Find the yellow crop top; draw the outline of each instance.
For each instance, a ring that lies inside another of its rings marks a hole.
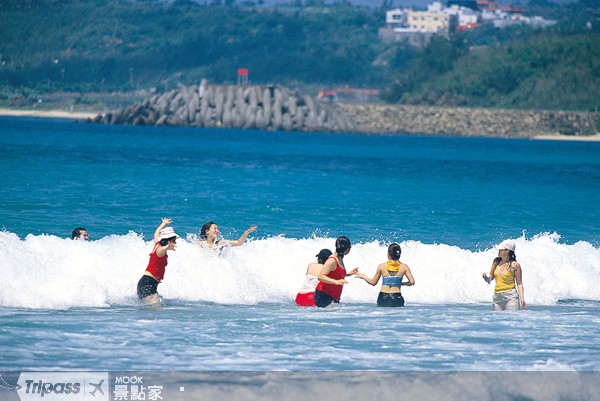
[[[498,268],[495,269],[494,274],[495,281],[496,283],[495,288],[495,292],[503,292],[511,290],[515,288],[515,279],[513,269],[511,269],[509,263],[509,268],[502,274],[498,274]]]

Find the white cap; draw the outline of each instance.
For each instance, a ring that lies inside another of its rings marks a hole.
[[[509,240],[502,241],[497,247],[498,250],[509,250],[514,252],[515,250],[515,244],[514,242]]]

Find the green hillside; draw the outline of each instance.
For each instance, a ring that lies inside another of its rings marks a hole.
[[[253,82],[311,82],[320,83],[361,82],[365,85],[382,85],[382,76],[370,65],[384,46],[377,40],[377,30],[383,14],[370,10],[344,6],[334,8],[272,8],[262,9],[238,7],[202,6],[186,1],[179,1],[171,5],[154,2],[131,2],[120,0],[48,0],[32,1],[13,0],[0,2],[0,48],[6,65],[0,76],[2,84],[38,86],[43,82],[56,84],[61,81],[65,89],[75,89],[85,86],[98,90],[102,82],[105,88],[139,87],[178,80],[190,81],[205,77],[217,82],[235,80],[238,67],[249,68]]]
[[[562,36],[546,33],[533,36],[524,41],[513,44],[502,44],[469,50],[456,48],[446,41],[433,41],[427,51],[439,56],[435,58],[428,57],[426,53],[421,54],[406,73],[400,74],[392,84],[387,87],[385,96],[388,101],[409,104],[415,104],[538,109],[560,109],[596,111],[600,105],[600,34]]]

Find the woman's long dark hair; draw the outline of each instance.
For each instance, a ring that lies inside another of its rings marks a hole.
[[[200,234],[200,239],[202,240],[206,240],[207,238],[207,232],[213,224],[217,224],[216,223],[211,221],[206,223],[201,227]]]
[[[348,237],[344,236],[341,236],[337,238],[335,245],[336,251],[336,255],[337,253],[338,257],[343,258],[345,252],[351,248],[351,243]]]

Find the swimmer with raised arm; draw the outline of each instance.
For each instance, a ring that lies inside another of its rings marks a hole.
[[[246,240],[249,234],[257,230],[257,226],[254,225],[249,228],[236,240],[226,240],[219,238],[220,233],[218,226],[215,222],[210,221],[206,223],[201,227],[200,234],[200,239],[198,242],[201,247],[221,253],[224,247],[230,247],[241,246]]]
[[[172,227],[166,227],[173,222],[170,218],[163,218],[161,223],[155,231],[154,236],[154,246],[150,256],[148,265],[144,274],[138,283],[137,288],[138,298],[147,304],[157,304],[160,300],[157,290],[158,284],[163,280],[168,260],[167,250],[175,251],[176,245],[176,239],[180,237],[174,231]]]

